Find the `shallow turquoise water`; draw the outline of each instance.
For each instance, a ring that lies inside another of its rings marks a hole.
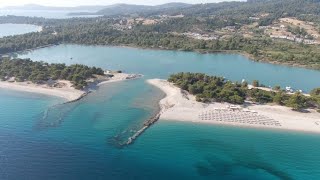
[[[0,38],[5,36],[18,35],[27,33],[34,32],[38,31],[40,27],[39,26],[24,24],[0,24]]]
[[[313,77],[319,76],[319,72],[315,71],[252,62],[241,56],[235,55],[203,55],[192,53],[165,51],[143,50],[129,48],[62,45],[39,50],[20,56],[40,60],[46,60],[50,62],[83,63],[114,69],[122,69],[129,72],[142,73],[146,76],[141,79],[105,85],[79,102],[67,105],[54,106],[63,100],[33,94],[0,90],[0,179],[186,179],[318,179],[320,175],[320,146],[319,135],[291,132],[270,131],[188,123],[161,120],[149,129],[131,146],[120,149],[116,146],[116,142],[124,140],[142,125],[143,121],[156,111],[158,101],[163,95],[160,91],[144,83],[145,79],[156,77],[166,78],[171,72],[188,71],[194,71],[220,75],[236,80],[247,79],[262,79],[264,83],[290,85],[308,90],[319,84],[319,80]],[[47,119],[43,119],[43,110],[51,109]],[[294,78],[295,73],[299,75],[304,81]],[[259,72],[270,72],[268,76]],[[275,77],[280,76],[281,81]]]
[[[0,179],[20,179],[25,176],[31,179],[121,179],[226,179],[317,179],[320,174],[319,164],[320,160],[320,144],[318,135],[289,132],[266,131],[249,129],[219,126],[206,126],[197,124],[166,121],[161,121],[144,133],[132,146],[122,149],[118,149],[108,143],[108,139],[134,124],[140,122],[139,117],[147,116],[148,112],[141,109],[135,109],[135,103],[126,106],[122,104],[126,98],[115,90],[119,88],[128,88],[134,84],[118,83],[98,91],[100,99],[95,103],[89,101],[97,100],[94,95],[88,97],[72,112],[66,117],[61,125],[55,128],[43,129],[34,128],[38,119],[36,118],[42,108],[47,107],[57,102],[57,100],[34,96],[29,98],[24,97],[19,93],[0,93],[1,99],[5,99],[7,106],[0,105],[0,115],[1,123],[0,140],[1,148]],[[139,101],[141,94],[137,92],[132,92],[138,99],[127,99],[131,102]],[[16,107],[20,109],[18,114],[12,107]],[[102,105],[105,98],[109,103]],[[106,95],[105,90],[112,94]]]
[[[223,76],[229,79],[240,81],[244,79],[250,82],[257,79],[262,83],[268,86],[281,85],[282,87],[289,86],[307,91],[320,86],[320,71],[310,70],[270,64],[251,61],[245,57],[240,55],[224,54],[201,54],[190,52],[162,51],[158,50],[147,50],[130,48],[95,46],[67,45],[60,45],[30,52],[18,57],[25,58],[30,58],[36,60],[41,60],[49,62],[57,62],[71,64],[80,63],[97,66],[110,69],[119,69],[134,73],[141,73],[147,76],[147,78],[166,78],[171,74],[177,72],[184,72],[188,71],[195,72],[202,72],[214,75]]]

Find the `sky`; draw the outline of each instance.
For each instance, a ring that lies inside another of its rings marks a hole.
[[[36,4],[50,6],[70,6],[91,5],[107,5],[119,3],[136,4],[155,5],[167,3],[172,2],[176,2],[193,3],[191,4],[198,3],[210,3],[214,2],[229,1],[227,0],[0,0],[0,7],[11,6],[18,6],[28,4]]]

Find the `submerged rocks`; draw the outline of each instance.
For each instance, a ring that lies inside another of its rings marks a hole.
[[[143,76],[142,74],[130,74],[125,78],[128,79],[134,79],[139,78]]]
[[[161,114],[160,112],[158,113],[152,117],[150,118],[145,122],[143,127],[139,130],[132,136],[128,138],[128,141],[124,144],[121,146],[129,145],[135,142],[133,141],[135,140],[148,128],[152,125],[159,120]]]

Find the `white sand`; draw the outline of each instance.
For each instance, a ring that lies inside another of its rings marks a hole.
[[[0,90],[3,89],[8,89],[18,91],[35,93],[47,95],[51,96],[60,97],[65,99],[68,101],[72,101],[77,99],[81,97],[87,91],[78,90],[72,87],[72,85],[70,81],[62,80],[57,81],[57,82],[66,84],[62,87],[61,88],[55,87],[51,87],[47,85],[39,85],[28,82],[12,82],[0,81]],[[115,76],[111,78],[102,78],[102,82],[97,85],[115,82],[125,80],[127,80],[127,77],[131,77],[133,75],[122,73],[118,73],[113,75]]]
[[[41,25],[38,29],[38,32],[42,32],[43,31],[43,27]]]
[[[74,100],[78,98],[83,94],[86,92],[78,90],[77,90],[70,86],[73,85],[68,81],[57,81],[66,84],[66,86],[59,88],[50,87],[46,85],[37,85],[29,82],[8,82],[0,81],[0,88],[8,89],[18,91],[28,92],[42,94],[52,96],[60,97],[70,101]]]
[[[98,86],[108,83],[121,81],[133,79],[139,78],[143,75],[133,74],[120,73],[117,73],[113,74],[114,76],[108,80],[106,80],[98,84]]]
[[[257,112],[258,115],[264,116],[271,119],[279,122],[281,126],[270,125],[252,124],[246,123],[232,122],[209,120],[202,120],[199,118],[199,114],[212,110],[217,109],[226,109],[226,106],[231,105],[227,103],[216,103],[206,104],[199,102],[195,101],[195,97],[185,92],[181,91],[181,89],[166,81],[167,80],[153,79],[146,81],[150,84],[155,86],[159,88],[166,93],[166,97],[160,101],[161,113],[161,119],[166,120],[171,120],[186,121],[200,123],[208,123],[226,125],[241,126],[257,128],[267,128],[282,129],[300,131],[311,132],[316,133],[320,133],[320,113],[318,113],[314,110],[310,110],[309,109],[310,113],[304,113],[292,111],[291,109],[286,107],[275,105],[255,105],[251,104],[247,109]]]

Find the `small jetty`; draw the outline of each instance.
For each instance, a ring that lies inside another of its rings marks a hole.
[[[64,104],[68,104],[79,101],[80,100],[87,96],[87,95],[91,93],[91,91],[89,91],[84,93],[82,95],[76,99],[63,103]]]
[[[132,135],[127,138],[123,139],[121,138],[121,134],[118,135],[113,138],[109,139],[109,142],[119,148],[123,148],[130,145],[134,143],[137,138],[141,135],[150,127],[158,121],[163,113],[170,108],[174,106],[175,105],[160,105],[159,109],[156,114],[155,114],[146,120],[143,124],[141,128]],[[127,130],[126,132],[128,132]],[[123,132],[122,134],[124,134]]]
[[[135,133],[135,134],[128,138],[128,140],[123,144],[121,145],[124,146],[129,145],[134,143],[135,140],[148,128],[152,125],[159,120],[161,113],[160,111],[159,113],[158,113],[150,118],[145,122],[144,123],[142,128]]]

